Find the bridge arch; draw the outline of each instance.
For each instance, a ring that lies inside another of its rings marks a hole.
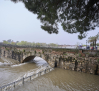
[[[21,61],[22,63],[27,62],[35,58],[37,56],[33,55],[30,55],[32,56],[28,56],[26,57]]]
[[[49,55],[42,55],[44,54],[40,55],[38,55],[32,54],[34,55],[23,55],[23,58],[21,59],[21,63],[28,62],[31,60],[32,60],[37,56],[37,57],[41,57],[43,59],[52,67],[57,67],[57,64],[56,66],[57,62],[56,63],[55,65],[54,59],[52,62],[51,59],[50,60]]]
[[[22,56],[21,63],[27,62],[33,59],[37,56],[37,57],[41,57],[43,59],[47,62],[46,56],[43,54],[26,54],[25,56],[25,54]]]

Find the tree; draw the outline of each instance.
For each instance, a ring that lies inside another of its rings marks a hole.
[[[88,38],[88,42],[91,43],[90,45],[92,45],[93,42],[93,48],[95,46],[96,48],[96,41],[99,40],[99,33],[95,36],[93,36]]]
[[[57,47],[59,45],[57,44],[52,43],[48,44],[50,47]]]
[[[16,43],[14,42],[12,42],[9,44],[16,45]]]
[[[30,45],[35,46],[35,42],[31,42],[33,43]]]
[[[94,37],[89,37],[88,40],[88,44],[89,42],[91,47],[93,45],[94,47],[94,43],[95,39]]]
[[[9,44],[9,42],[5,40],[3,40],[4,45],[5,44]]]
[[[97,43],[97,46],[99,46],[99,43]]]
[[[40,27],[44,30],[51,34],[52,33],[56,33],[57,35],[58,31],[58,23],[61,23],[61,25],[63,28],[63,30],[69,33],[79,33],[78,38],[81,39],[86,37],[87,36],[86,32],[92,30],[94,30],[96,26],[99,27],[99,0],[10,0],[15,2],[20,1],[22,1],[25,5],[26,8],[31,12],[35,14],[37,14],[38,17],[37,18],[41,21],[43,25]]]

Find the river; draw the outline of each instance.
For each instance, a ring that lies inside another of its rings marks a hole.
[[[34,79],[30,81],[25,82],[25,84],[20,86],[15,87],[15,89],[10,91],[99,91],[99,76],[95,75],[88,74],[86,73],[82,73],[74,71],[66,70],[58,68],[55,68],[55,69],[48,73]],[[0,86],[2,86],[17,80],[23,78],[21,77],[26,77],[34,73],[36,73],[47,68],[47,67],[51,67],[46,63],[46,61],[38,57],[37,57],[33,60],[32,60],[29,62],[20,64],[18,61],[2,57],[0,59]],[[45,64],[47,65],[44,65]]]

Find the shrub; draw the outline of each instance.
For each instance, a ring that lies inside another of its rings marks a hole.
[[[98,56],[96,55],[98,54],[94,54],[94,57]]]
[[[72,59],[75,60],[75,58]]]
[[[81,57],[81,54],[79,54],[79,57]]]
[[[25,52],[25,49],[22,51]]]
[[[63,54],[66,55],[68,54]]]
[[[99,59],[97,59],[97,62],[99,62]]]

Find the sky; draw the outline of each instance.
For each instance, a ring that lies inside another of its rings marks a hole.
[[[25,41],[32,42],[47,43],[47,44],[50,43],[55,43],[61,45],[65,45],[63,44],[70,45],[74,45],[78,43],[81,44],[86,44],[86,40],[88,40],[88,37],[93,36],[94,36],[99,32],[99,28],[96,28],[93,32],[93,30],[86,33],[88,34],[87,37],[81,40],[78,39],[78,33],[76,34],[70,34],[64,31],[60,25],[59,26],[59,33],[57,34],[47,34],[49,33],[41,29],[41,27],[42,23],[37,19],[37,15],[35,15],[27,10],[25,7],[25,6],[22,2],[14,3],[9,0],[0,0],[0,42],[4,41],[2,40],[6,40],[10,39],[16,42],[17,41]],[[98,42],[99,44],[99,41],[97,41]]]

